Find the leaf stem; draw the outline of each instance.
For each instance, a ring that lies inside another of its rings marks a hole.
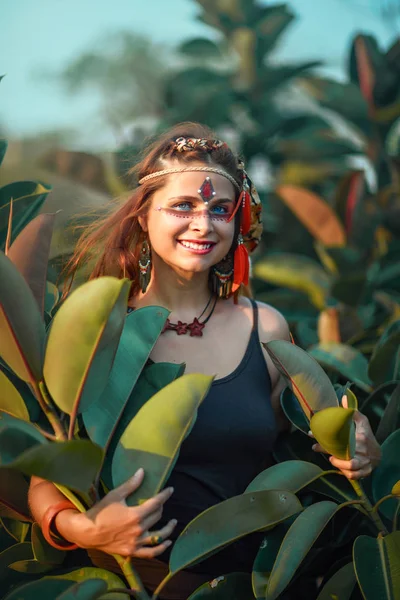
[[[44,382],[45,381],[38,382],[34,381],[32,385],[34,391],[37,399],[42,410],[45,414],[55,433],[57,440],[67,441],[67,435],[65,430],[53,405]]]
[[[158,596],[161,591],[165,586],[172,578],[173,577],[173,573],[169,572],[167,576],[163,579],[157,588],[154,592],[151,598],[151,600],[157,600],[158,598]]]
[[[385,501],[389,499],[396,499],[396,498],[400,499],[399,496],[397,496],[393,494],[389,494],[379,499],[379,501],[373,506],[372,510],[376,513],[378,509],[381,504]]]
[[[400,512],[400,501],[399,501],[394,515],[393,522],[393,532],[396,531],[397,531],[397,525],[398,519]]]
[[[132,562],[130,557],[124,557],[120,555],[116,554],[111,554],[115,559],[119,565],[130,587],[136,594],[136,598],[139,600],[150,600],[150,599],[138,575],[133,567]]]
[[[361,501],[361,505],[362,505],[377,528],[379,533],[383,535],[388,535],[388,532],[379,515],[376,511],[374,511],[372,506],[362,487],[361,483],[357,480],[353,479],[349,479],[349,481]]]

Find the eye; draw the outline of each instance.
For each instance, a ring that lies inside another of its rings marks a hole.
[[[221,204],[219,205],[214,205],[211,210],[214,214],[224,215],[230,213],[229,207],[226,205]]]
[[[173,208],[175,209],[183,212],[192,210],[193,209],[193,205],[192,203],[187,201],[184,201],[174,205]]]

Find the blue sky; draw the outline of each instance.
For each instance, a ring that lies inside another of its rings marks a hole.
[[[0,0],[0,21],[2,25],[0,37],[0,74],[7,74],[1,83],[0,106],[0,121],[12,135],[33,134],[38,131],[67,127],[94,127],[98,101],[95,94],[68,96],[53,82],[46,81],[40,74],[44,71],[59,71],[74,58],[100,40],[102,36],[124,28],[147,35],[155,41],[173,45],[187,38],[201,35],[212,36],[214,31],[194,20],[199,6],[192,0],[70,0]],[[375,0],[292,0],[287,3],[299,17],[285,35],[277,53],[278,57],[293,61],[316,58],[326,60],[327,73],[339,77],[343,76],[346,56],[351,37],[357,31],[372,32],[385,48],[393,38],[395,32],[379,18],[376,8],[379,3]],[[279,3],[263,0],[259,1],[264,4]]]

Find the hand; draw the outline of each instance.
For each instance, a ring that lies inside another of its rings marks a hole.
[[[164,504],[173,493],[173,488],[167,488],[139,506],[129,507],[126,503],[126,498],[136,490],[141,485],[144,475],[143,469],[139,469],[133,477],[117,488],[111,491],[99,502],[92,507],[85,513],[81,513],[70,511],[62,511],[57,516],[55,525],[61,535],[70,541],[85,549],[94,548],[110,554],[118,554],[124,556],[133,556],[143,558],[152,558],[158,556],[168,548],[172,542],[167,539],[171,534],[177,523],[174,519],[159,531],[149,531],[161,518]]]
[[[344,460],[331,456],[329,459],[332,465],[341,470],[344,475],[349,479],[360,479],[368,476],[379,463],[381,459],[381,449],[373,434],[367,417],[356,410],[353,418],[356,429],[356,445],[354,457],[350,460]],[[327,453],[319,443],[312,445],[312,449],[317,452]],[[348,408],[347,396],[343,396],[342,401],[343,408]]]

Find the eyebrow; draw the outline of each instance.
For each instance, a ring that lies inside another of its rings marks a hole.
[[[183,195],[182,196],[178,196],[169,198],[168,201],[177,200],[183,200],[198,201],[203,202],[202,199],[197,196]],[[210,200],[209,204],[216,203],[226,202],[234,204],[236,202],[230,198],[214,198]]]

